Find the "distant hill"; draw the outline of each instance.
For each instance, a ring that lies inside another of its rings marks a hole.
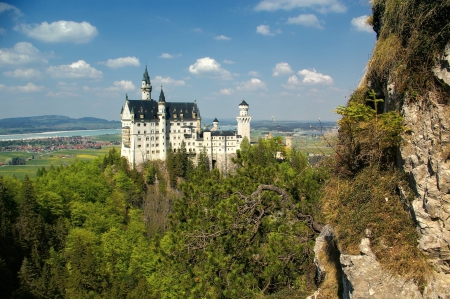
[[[76,119],[65,116],[55,115],[46,115],[42,116],[10,118],[0,119],[0,135],[31,133],[36,133],[54,131],[84,130],[107,129],[119,129],[121,125],[120,121],[112,121],[91,117],[85,117]]]

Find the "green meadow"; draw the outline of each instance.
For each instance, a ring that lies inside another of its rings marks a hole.
[[[0,166],[0,176],[12,176],[14,175],[18,178],[23,178],[27,175],[30,177],[36,177],[37,170],[43,167],[48,168],[52,165],[55,167],[62,165],[68,165],[77,160],[87,161],[95,159],[98,157],[102,157],[106,154],[114,147],[120,151],[120,146],[116,145],[117,146],[105,146],[100,149],[65,150],[56,151],[44,153],[24,152],[0,152],[0,161],[4,162],[6,159],[14,157],[27,158],[32,158],[34,155],[34,159],[27,161],[25,165],[4,166]]]

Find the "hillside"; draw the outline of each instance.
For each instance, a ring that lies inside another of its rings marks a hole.
[[[312,298],[450,298],[450,200],[449,195],[450,173],[449,153],[450,131],[449,113],[450,91],[450,29],[449,25],[450,1],[386,0],[371,0],[373,14],[367,21],[372,24],[378,39],[365,76],[345,107],[338,107],[337,112],[342,115],[339,125],[339,138],[333,172],[323,195],[321,208],[329,225],[317,240],[315,250],[321,281],[319,289]]]
[[[10,118],[0,119],[0,135],[30,133],[36,133],[54,131],[79,130],[106,129],[117,129],[121,126],[119,121],[112,121],[91,117],[85,117],[76,119],[64,116],[54,115],[43,115],[45,116],[26,117]]]

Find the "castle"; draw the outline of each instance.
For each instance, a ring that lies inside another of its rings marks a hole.
[[[170,149],[175,152],[180,150],[183,142],[188,154],[194,157],[203,151],[209,156],[211,166],[226,169],[231,162],[230,157],[236,152],[245,136],[250,142],[250,124],[251,118],[248,114],[249,105],[243,100],[239,105],[239,114],[236,118],[237,122],[237,130],[221,130],[217,118],[213,122],[212,127],[208,128],[205,126],[202,130],[200,111],[196,102],[166,102],[162,86],[158,102],[151,98],[152,87],[146,66],[141,85],[142,96],[141,100],[130,100],[127,96],[121,111],[122,137],[121,156],[126,157],[133,167],[151,160],[165,160]]]

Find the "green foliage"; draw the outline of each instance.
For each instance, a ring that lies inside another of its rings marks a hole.
[[[346,106],[339,106],[335,112],[343,117],[338,122],[340,127],[339,136],[339,143],[336,149],[337,153],[337,164],[341,169],[339,170],[345,174],[354,174],[365,166],[375,164],[384,167],[394,161],[395,153],[395,149],[400,145],[401,139],[401,133],[406,129],[403,125],[403,118],[397,113],[393,111],[381,114],[376,114],[377,104],[383,101],[377,98],[375,93],[372,89],[369,93],[370,98],[366,100],[374,104],[374,109],[364,104],[352,101]]]

